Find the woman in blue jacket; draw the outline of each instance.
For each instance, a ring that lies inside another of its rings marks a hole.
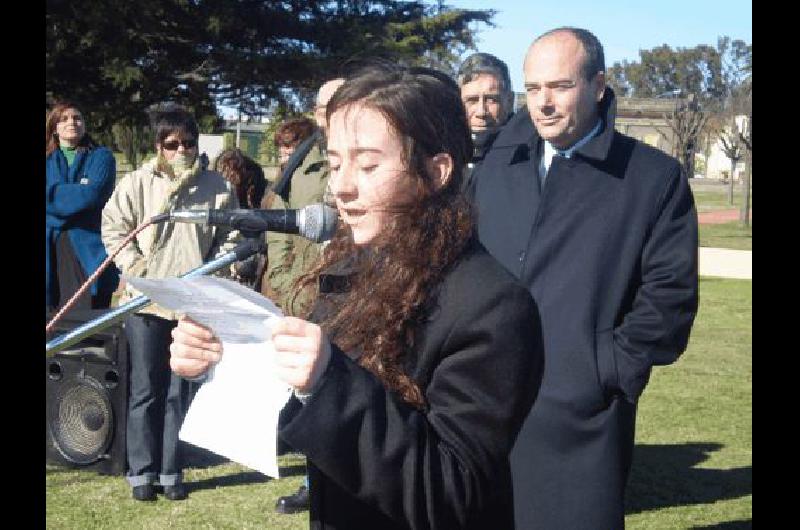
[[[95,144],[86,132],[83,116],[78,108],[70,102],[61,102],[54,105],[46,121],[46,305],[48,312],[62,307],[107,257],[100,235],[100,214],[115,185],[115,160],[110,150]],[[119,280],[118,270],[111,264],[100,276],[74,306],[83,309],[108,307]]]

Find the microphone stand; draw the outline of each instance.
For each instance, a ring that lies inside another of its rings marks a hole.
[[[112,325],[121,320],[127,315],[152,303],[148,296],[140,295],[124,305],[81,325],[65,334],[46,343],[46,356],[50,356],[75,344],[87,337]],[[247,234],[247,238],[242,241],[230,252],[184,274],[181,278],[190,278],[213,273],[237,261],[243,260],[264,250],[266,245],[265,238]]]

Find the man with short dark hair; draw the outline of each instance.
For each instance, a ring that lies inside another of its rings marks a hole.
[[[527,112],[519,112],[504,126],[474,176],[479,239],[504,266],[528,286],[540,309],[545,347],[545,372],[538,396],[511,454],[517,529],[618,529],[624,527],[624,491],[632,459],[637,401],[649,378],[652,366],[673,363],[685,349],[697,307],[697,217],[690,188],[677,160],[614,130],[615,95],[605,84],[603,48],[590,31],[562,27],[542,35],[530,45],[524,65]]]
[[[457,81],[461,91],[461,95],[467,114],[468,121],[471,132],[475,134],[496,129],[502,125],[510,115],[513,109],[513,101],[514,97],[507,65],[495,56],[487,53],[475,53],[467,58],[458,70]]]
[[[486,53],[475,53],[466,58],[459,69],[456,79],[459,86],[473,140],[474,153],[464,180],[465,190],[470,184],[472,170],[484,157],[500,128],[509,118],[513,111],[514,95],[507,65],[496,56]]]

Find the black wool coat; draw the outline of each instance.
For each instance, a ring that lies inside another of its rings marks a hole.
[[[493,256],[528,287],[540,310],[545,350],[545,371],[539,395],[521,432],[512,455],[517,527],[551,529],[624,528],[623,495],[633,448],[636,403],[649,378],[652,366],[673,363],[685,349],[697,307],[697,221],[692,193],[676,159],[614,130],[615,98],[608,88],[600,105],[603,131],[568,158],[554,157],[544,185],[540,190],[538,165],[543,144],[526,110],[518,112],[502,131],[474,175],[474,199],[477,209],[479,238]]]
[[[447,274],[435,294],[435,303],[415,349],[406,364],[407,371],[423,391],[427,407],[419,411],[385,388],[379,380],[334,346],[331,360],[319,387],[304,406],[293,396],[282,413],[278,436],[308,457],[311,528],[328,530],[423,529],[455,530],[460,529],[513,528],[513,497],[508,457],[516,436],[536,396],[542,372],[541,335],[537,310],[529,293],[475,241]],[[327,303],[335,303],[335,295],[327,295]],[[334,285],[343,282],[325,281],[320,285]]]

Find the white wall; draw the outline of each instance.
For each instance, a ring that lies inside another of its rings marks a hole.
[[[718,179],[722,178],[722,172],[730,173],[730,160],[725,154],[723,150],[721,141],[718,139],[710,149],[708,161],[708,170],[707,174],[708,178]],[[742,148],[742,157],[737,164],[734,179],[739,180],[742,176],[745,170],[744,155],[744,148]],[[747,123],[747,117],[743,115],[735,118],[737,126],[740,130],[746,131]],[[698,153],[702,159],[704,158],[703,153]]]
[[[198,141],[199,153],[206,153],[209,159],[210,167],[213,166],[215,159],[222,151],[224,147],[223,135],[219,134],[204,134],[200,133]]]

